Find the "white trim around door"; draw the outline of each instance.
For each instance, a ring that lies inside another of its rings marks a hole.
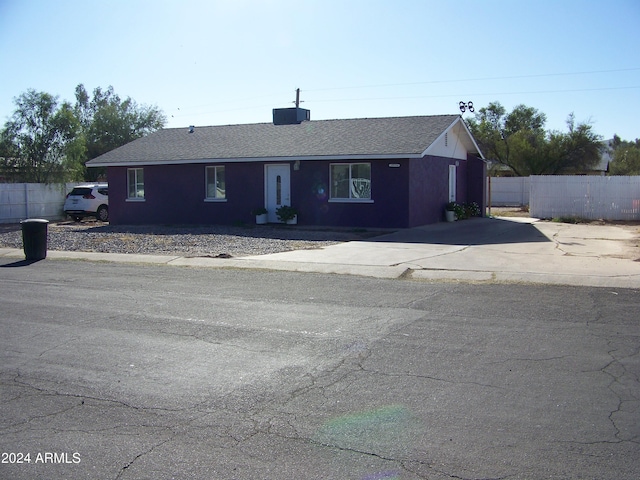
[[[268,221],[273,223],[280,222],[277,217],[276,213],[276,209],[283,205],[287,205],[291,206],[290,169],[290,164],[265,164],[265,207],[268,212]]]

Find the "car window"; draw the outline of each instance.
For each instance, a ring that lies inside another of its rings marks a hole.
[[[91,188],[83,187],[77,187],[73,189],[69,195],[82,196],[86,195],[91,193]]]
[[[100,188],[99,187],[98,192],[103,195],[108,196],[108,188]]]

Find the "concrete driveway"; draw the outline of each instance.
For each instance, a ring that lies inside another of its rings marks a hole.
[[[282,269],[331,273],[348,273],[384,277],[408,277],[418,279],[446,279],[472,281],[514,281],[579,285],[640,288],[640,247],[639,228],[626,228],[614,225],[574,224],[543,222],[536,219],[519,218],[479,218],[451,223],[442,223],[403,230],[366,241],[349,242],[314,250],[303,250],[243,258],[243,262],[258,261]]]

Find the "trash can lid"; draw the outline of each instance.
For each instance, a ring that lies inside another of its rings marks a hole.
[[[20,222],[21,223],[49,223],[49,221],[45,219],[27,219]]]

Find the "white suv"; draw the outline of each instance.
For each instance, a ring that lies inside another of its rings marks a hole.
[[[67,196],[63,207],[65,214],[70,216],[73,220],[78,221],[87,216],[94,216],[99,220],[104,222],[108,221],[108,184],[103,183],[97,184],[86,184],[75,186]]]

